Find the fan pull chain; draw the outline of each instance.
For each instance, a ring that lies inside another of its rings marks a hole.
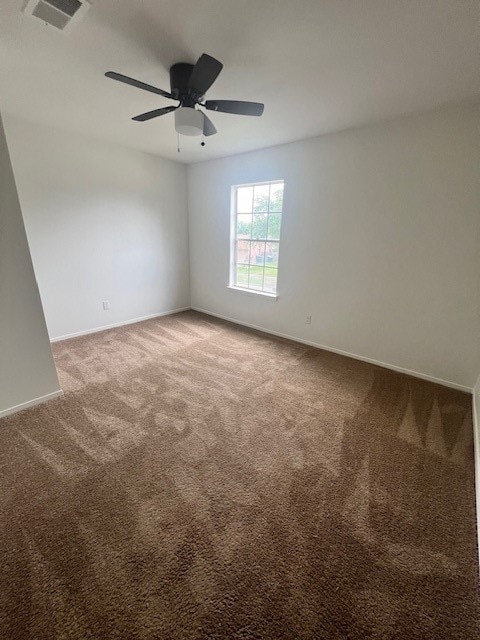
[[[180,143],[179,134],[177,131],[177,152],[180,153]]]

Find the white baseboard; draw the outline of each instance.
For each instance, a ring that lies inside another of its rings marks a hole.
[[[9,408],[4,410],[0,411],[0,418],[4,417],[46,402],[52,399],[63,395],[65,393],[60,389],[56,391],[51,393],[31,400]]]
[[[480,562],[480,414],[478,410],[480,407],[480,376],[473,391],[473,400],[472,411],[473,415],[474,447],[475,480],[476,500],[477,530],[477,539],[479,558],[479,564]]]
[[[425,374],[380,361],[355,354],[342,350],[287,334],[280,333],[260,326],[238,320],[207,310],[196,307],[190,307],[194,310],[209,315],[240,325],[244,326],[272,335],[327,351],[342,355],[371,364],[385,368],[421,379],[435,383],[471,394],[473,392],[472,388]]]
[[[63,335],[52,338],[50,338],[50,342],[53,343],[72,338],[104,331],[110,329],[140,322],[154,318],[178,313],[189,310],[192,307],[184,307],[180,308],[157,313],[112,324],[100,326],[95,328],[73,333]]]

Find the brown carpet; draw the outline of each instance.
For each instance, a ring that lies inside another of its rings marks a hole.
[[[192,312],[187,312],[56,344],[54,350],[65,397],[0,421],[1,491],[1,536],[0,637],[4,640],[292,639],[480,639],[478,602],[470,396],[357,361],[250,331]]]

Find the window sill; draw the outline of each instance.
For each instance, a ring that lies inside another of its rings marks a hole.
[[[245,289],[229,285],[227,289],[240,293],[254,296],[258,296],[266,298],[272,301],[278,300],[278,295],[260,291],[256,291],[251,289]]]

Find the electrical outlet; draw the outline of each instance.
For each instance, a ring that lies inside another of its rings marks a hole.
[[[305,323],[307,324],[311,324],[312,320],[312,316],[311,315],[307,315],[306,318]]]
[[[102,303],[103,305],[103,309],[105,310],[109,310],[110,308],[110,302],[108,300],[104,300]]]

